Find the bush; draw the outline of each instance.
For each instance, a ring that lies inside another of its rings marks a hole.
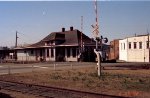
[[[56,73],[52,74],[50,76],[51,79],[59,80],[57,79],[62,79],[61,75],[60,75]]]

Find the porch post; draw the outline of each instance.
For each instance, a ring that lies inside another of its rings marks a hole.
[[[65,55],[66,61],[68,61],[67,52],[67,47],[65,47]]]
[[[45,54],[44,58],[45,56],[45,60],[46,62],[47,54],[47,48],[45,48]]]

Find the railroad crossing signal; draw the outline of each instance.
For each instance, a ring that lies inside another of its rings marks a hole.
[[[99,27],[98,25],[93,26],[95,25],[90,25],[93,27],[93,31],[92,32],[95,38],[98,37],[99,37],[99,29],[98,31]]]

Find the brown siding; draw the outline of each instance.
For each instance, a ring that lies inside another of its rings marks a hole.
[[[118,60],[119,58],[119,40],[114,40],[110,42],[110,47],[109,60],[114,60],[112,59]]]

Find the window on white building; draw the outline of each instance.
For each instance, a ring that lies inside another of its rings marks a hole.
[[[134,42],[134,49],[138,48],[137,47],[137,42]]]
[[[127,48],[131,49],[131,42],[130,41],[128,45],[130,46]]]
[[[125,49],[125,42],[124,44],[124,51]]]
[[[142,42],[139,42],[139,49],[142,49]]]
[[[146,45],[146,47],[149,48],[149,42],[147,40]]]

